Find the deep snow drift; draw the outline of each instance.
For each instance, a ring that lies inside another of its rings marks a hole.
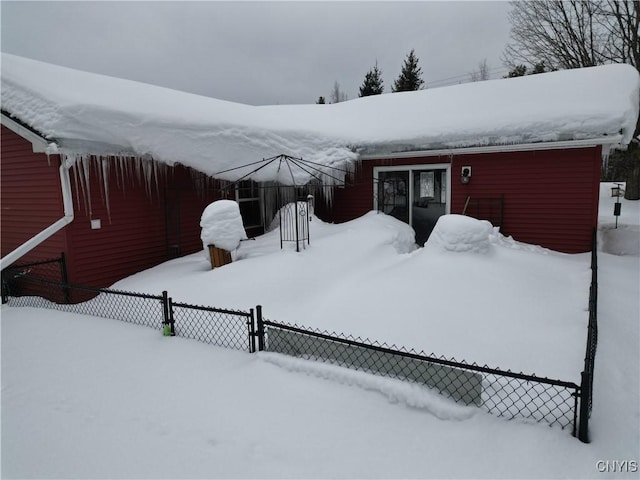
[[[266,317],[272,320],[361,337],[467,361],[579,383],[583,360],[587,319],[588,288],[590,280],[589,255],[565,255],[503,237],[490,223],[456,215],[442,217],[425,248],[416,249],[412,228],[388,215],[371,212],[360,218],[343,224],[327,224],[314,217],[310,224],[310,244],[298,254],[289,247],[281,251],[277,229],[240,245],[232,264],[213,270],[202,253],[174,260],[117,282],[113,288],[157,294],[166,289],[175,301],[245,310],[261,304]]]

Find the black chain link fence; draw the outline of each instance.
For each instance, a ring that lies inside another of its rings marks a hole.
[[[1,279],[2,295],[2,303],[6,303],[9,296],[17,297],[30,295],[35,296],[39,296],[56,303],[70,303],[70,292],[62,286],[67,283],[67,276],[65,256],[63,252],[60,257],[28,263],[14,264],[2,271]],[[49,285],[35,282],[23,281],[24,277],[29,278],[37,278],[45,280],[49,280],[60,284],[60,288],[53,288]]]
[[[177,336],[194,339],[202,342],[233,349],[255,351],[254,329],[255,327],[254,312],[253,308],[247,312],[236,310],[228,310],[174,302],[170,302],[170,322],[173,326],[173,333]]]
[[[3,302],[13,307],[27,307],[44,308],[117,320],[162,330],[167,335],[185,337],[220,346],[253,352],[255,348],[254,329],[254,311],[228,310],[173,302],[166,291],[159,295],[153,295],[109,289],[95,288],[69,284],[24,274],[17,277],[7,270],[3,273],[3,284],[6,272],[7,277],[6,287],[3,285]],[[68,299],[90,298],[80,303],[66,303],[60,300],[59,292],[65,291]]]
[[[459,403],[478,406],[495,415],[511,419],[522,418],[559,426],[563,428],[571,427],[575,436],[577,405],[580,386],[574,383],[501,370],[419,352],[355,337],[304,328],[259,318],[257,330],[259,349],[342,366],[366,372],[422,384],[435,389],[444,395]]]
[[[593,402],[593,384],[598,334],[597,309],[598,301],[598,270],[597,247],[597,232],[594,228],[592,240],[591,269],[592,275],[589,293],[589,316],[584,369],[582,373],[581,388],[580,419],[580,427],[578,436],[582,442],[589,443],[589,436],[588,425],[591,414]]]
[[[341,334],[323,332],[263,319],[261,305],[248,311],[230,310],[173,302],[165,290],[162,295],[151,295],[67,284],[64,257],[10,267],[2,272],[2,301],[12,306],[39,307],[120,320],[163,330],[164,334],[185,337],[224,347],[253,352],[260,350],[275,352],[312,360],[331,363],[354,369],[423,384],[458,402],[479,407],[500,417],[526,419],[572,429],[582,442],[588,442],[588,423],[592,407],[593,374],[597,341],[597,257],[594,231],[592,262],[592,279],[589,301],[589,322],[585,363],[581,384],[523,374],[431,355]]]

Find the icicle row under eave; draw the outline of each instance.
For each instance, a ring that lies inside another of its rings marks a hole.
[[[136,181],[140,185],[144,184],[146,193],[149,198],[153,197],[155,189],[156,198],[160,199],[160,180],[166,178],[167,165],[158,163],[148,156],[118,155],[96,155],[81,153],[60,151],[61,159],[69,164],[73,172],[77,206],[80,207],[80,191],[82,191],[82,197],[86,214],[91,218],[93,214],[91,188],[91,181],[92,165],[96,172],[97,180],[102,201],[106,208],[109,222],[111,223],[110,188],[110,182],[112,169],[110,164],[115,163],[115,179],[117,187],[124,191],[127,180],[133,185]]]

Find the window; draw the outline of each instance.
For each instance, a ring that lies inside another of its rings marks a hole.
[[[247,180],[239,182],[236,186],[236,201],[238,202],[243,222],[245,228],[261,227],[263,225],[261,204],[259,188],[257,183],[252,181]]]

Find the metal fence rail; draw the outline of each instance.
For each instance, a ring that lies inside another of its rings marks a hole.
[[[574,436],[577,424],[577,403],[581,387],[574,383],[497,369],[431,355],[371,341],[267,320],[258,316],[258,349],[286,354],[317,361],[330,363],[376,374],[423,384],[460,403],[478,406],[495,415],[507,418],[522,418],[559,426],[564,429],[571,426]]]

